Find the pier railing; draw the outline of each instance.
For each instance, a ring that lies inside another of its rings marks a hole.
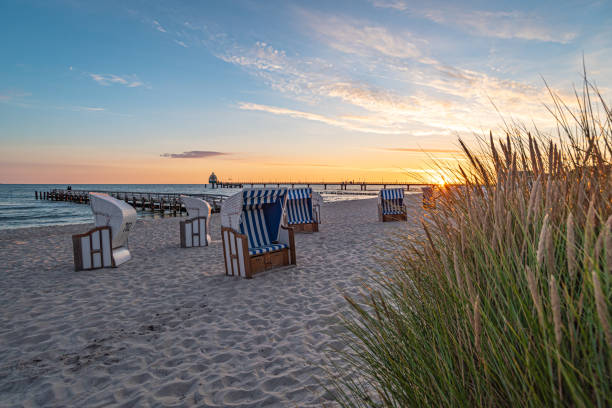
[[[316,186],[323,187],[323,190],[327,190],[330,187],[337,187],[339,190],[356,191],[351,188],[359,186],[360,191],[367,191],[369,186],[379,186],[386,189],[388,186],[403,187],[408,191],[412,187],[426,187],[434,185],[432,184],[421,183],[391,182],[386,182],[382,181],[378,182],[349,181],[339,182],[330,182],[322,181],[318,182],[298,181],[282,181],[268,182],[246,181],[238,181],[236,182],[224,182],[211,184],[212,188],[233,188],[254,187],[259,186],[264,187],[273,187],[290,186],[293,188],[297,186],[302,186],[309,187]]]
[[[180,195],[187,195],[204,199],[211,205],[213,212],[219,212],[223,201],[227,196],[225,195],[204,193],[200,194],[157,192],[119,191],[113,191],[97,190],[94,192],[107,194],[115,198],[126,202],[138,210],[164,213],[168,212],[177,215],[187,212],[180,199]],[[89,193],[94,191],[89,190],[67,189],[53,189],[49,191],[35,191],[35,199],[70,202],[85,204],[89,204]]]

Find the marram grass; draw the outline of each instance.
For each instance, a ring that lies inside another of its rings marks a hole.
[[[554,140],[543,134],[532,135],[520,126],[507,128],[503,139],[496,142],[491,134],[483,151],[474,151],[462,144],[468,164],[454,174],[466,185],[441,190],[434,209],[428,212],[425,219],[426,237],[422,242],[408,244],[398,253],[396,266],[377,275],[375,285],[364,288],[364,297],[346,297],[353,311],[344,321],[348,330],[343,351],[331,372],[334,386],[331,390],[342,407],[464,406],[468,407],[541,406],[612,407],[612,113],[595,88],[586,82],[572,109],[554,95],[550,111],[559,124]]]

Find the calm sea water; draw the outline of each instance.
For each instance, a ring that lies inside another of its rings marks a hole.
[[[35,191],[49,191],[55,188],[64,189],[67,185],[37,185],[29,184],[23,185],[0,184],[0,229],[7,229],[42,226],[88,223],[93,222],[93,217],[89,206],[75,203],[40,200],[35,200]],[[147,184],[127,185],[123,184],[87,185],[72,184],[73,190],[107,191],[155,192],[178,193],[211,193],[229,195],[235,194],[239,189],[211,189],[209,185],[162,184],[154,185]],[[373,186],[371,194],[363,195],[358,185],[348,186],[348,191],[336,194],[337,190],[330,190],[326,192],[321,189],[314,189],[321,192],[325,201],[334,201],[355,199],[370,198],[377,194],[377,189]],[[139,217],[152,217],[151,213],[139,213]],[[352,190],[355,194],[346,194]]]

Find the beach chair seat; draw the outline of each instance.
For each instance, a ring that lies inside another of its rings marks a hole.
[[[282,225],[287,196],[287,189],[278,188],[274,189],[246,189],[230,197],[224,201],[221,210],[221,225],[226,274],[232,276],[251,278],[254,274],[277,267],[296,263],[293,230]]]
[[[278,244],[272,244],[260,247],[250,248],[249,249],[249,254],[252,255],[260,255],[265,253],[277,251],[288,248],[288,245],[280,243]]]
[[[318,232],[318,225],[320,222],[320,203],[318,194],[313,192],[311,188],[294,188],[288,190],[287,204],[285,216],[286,224],[290,226],[297,232]]]
[[[131,254],[128,247],[128,234],[136,223],[137,217],[135,209],[123,201],[118,200],[106,194],[96,193],[90,193],[89,197],[96,227],[85,233],[72,236],[75,271],[96,269],[108,267],[117,267],[131,259]]]
[[[378,207],[379,221],[385,222],[390,221],[407,221],[407,213],[404,201],[404,190],[400,188],[395,188],[393,189],[384,189],[380,190],[378,198]]]
[[[194,247],[207,247],[211,240],[210,234],[208,233],[209,229],[210,216],[211,212],[211,207],[209,203],[199,198],[189,196],[181,195],[180,198],[187,211],[188,215],[193,218],[180,222],[180,239],[181,247],[185,248]]]

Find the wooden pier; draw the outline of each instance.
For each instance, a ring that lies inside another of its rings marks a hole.
[[[75,190],[67,188],[65,189],[54,189],[47,191],[35,191],[36,200],[46,200],[89,204],[89,192],[105,193],[119,200],[124,201],[140,211],[155,213],[177,215],[186,214],[186,210],[180,199],[180,195],[185,195],[202,198],[210,204],[213,212],[219,212],[223,201],[228,195],[206,193],[200,194],[167,193],[149,192]],[[404,187],[408,191],[412,187],[422,187],[433,186],[429,184],[422,184],[391,182],[355,182],[351,181],[339,182],[300,182],[296,181],[280,182],[266,182],[246,181],[244,182],[236,182],[212,184],[213,188],[271,187],[291,186],[291,188],[302,187],[322,186],[327,193],[334,194],[366,194],[367,188],[378,186],[384,188],[389,186]],[[354,186],[360,186],[359,190],[349,188]],[[336,190],[328,190],[328,187],[336,187]],[[372,194],[377,190],[371,189]]]
[[[84,204],[89,204],[89,192],[104,193],[123,201],[133,206],[137,210],[163,214],[181,215],[186,214],[186,210],[180,199],[180,195],[187,195],[202,198],[210,204],[213,212],[219,212],[223,201],[227,196],[216,194],[193,194],[171,193],[137,192],[115,191],[97,191],[83,190],[61,189],[55,189],[48,191],[35,191],[35,198],[38,200],[45,200],[69,202]]]
[[[412,187],[423,187],[432,186],[435,184],[406,183],[404,182],[368,182],[354,181],[332,182],[318,182],[284,181],[268,182],[246,181],[240,181],[238,182],[218,183],[212,184],[212,188],[239,188],[260,186],[264,187],[274,186],[278,187],[285,186],[291,186],[291,188],[295,188],[297,186],[304,186],[308,187],[317,186],[323,186],[324,191],[331,187],[336,187],[342,190],[348,190],[348,187],[355,186],[359,186],[361,191],[367,191],[368,187],[381,186],[386,189],[388,186],[403,187],[408,191]]]

